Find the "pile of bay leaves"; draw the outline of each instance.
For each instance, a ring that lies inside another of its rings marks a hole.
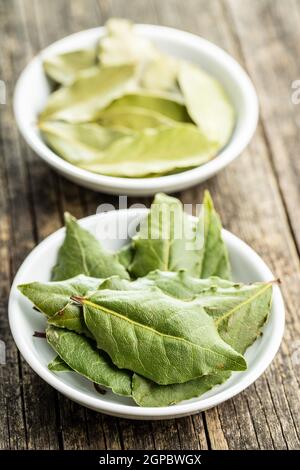
[[[46,58],[43,62],[45,73],[56,85],[38,119],[38,126],[46,143],[60,156],[69,162],[84,169],[101,174],[129,178],[158,176],[174,173],[198,166],[212,159],[229,140],[235,123],[234,109],[219,81],[195,65],[162,53],[147,39],[136,33],[134,25],[123,19],[110,19],[106,25],[106,35],[93,48],[77,50]]]
[[[181,203],[177,199],[157,193],[148,215],[140,224],[139,231],[119,253],[108,253],[91,233],[81,227],[71,215],[65,214],[66,234],[52,273],[52,282],[36,282],[20,285],[19,289],[47,319],[46,339],[58,355],[47,367],[55,373],[61,371],[75,371],[99,385],[110,388],[116,394],[130,396],[139,406],[166,406],[200,395],[229,378],[231,371],[244,371],[247,366],[243,353],[261,333],[270,311],[272,292],[272,282],[259,282],[247,285],[231,281],[230,264],[226,247],[222,238],[220,220],[214,208],[210,195],[206,191],[202,211],[198,219],[185,214]]]

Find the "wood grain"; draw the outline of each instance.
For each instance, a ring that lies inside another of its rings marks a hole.
[[[290,83],[300,77],[299,63],[300,35],[300,2],[274,0],[184,0],[132,0],[128,2],[121,0],[13,0],[0,3],[0,79],[4,79],[8,90],[8,103],[0,109],[0,324],[0,338],[6,342],[7,364],[0,367],[0,448],[79,449],[300,449],[299,382],[299,364],[292,360],[299,346],[300,324],[298,314],[300,308],[299,229],[300,203],[299,162],[299,106],[292,105],[290,99]],[[136,22],[156,23],[183,29],[203,36],[226,49],[247,69],[254,81],[260,98],[262,120],[251,144],[241,157],[212,180],[177,195],[185,202],[199,202],[206,187],[211,191],[225,226],[247,242],[262,256],[281,280],[287,309],[287,324],[284,342],[275,360],[262,377],[240,395],[215,408],[191,417],[161,422],[134,422],[97,414],[74,403],[57,393],[39,378],[20,357],[9,333],[6,302],[11,282],[16,270],[32,247],[62,224],[63,211],[67,210],[80,217],[94,213],[99,204],[106,202],[116,203],[116,198],[83,189],[56,175],[34,155],[18,134],[13,116],[11,97],[17,76],[33,55],[50,43],[70,33],[103,24],[109,16],[124,16]]]

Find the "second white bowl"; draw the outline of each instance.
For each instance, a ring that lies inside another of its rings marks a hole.
[[[170,192],[181,190],[202,182],[218,172],[241,154],[249,142],[256,128],[258,117],[258,102],[256,93],[252,83],[243,69],[233,58],[220,48],[206,40],[195,35],[174,29],[155,25],[136,25],[138,33],[149,39],[161,50],[171,55],[179,57],[199,65],[218,79],[224,86],[236,110],[236,125],[232,136],[229,142],[214,159],[203,165],[177,174],[151,178],[138,178],[134,179],[106,176],[90,172],[79,168],[62,159],[45,144],[36,125],[37,117],[45,105],[51,90],[43,69],[42,62],[44,58],[68,51],[91,46],[96,43],[105,33],[105,28],[101,27],[87,30],[68,36],[54,43],[42,51],[29,63],[20,76],[16,86],[14,97],[14,110],[17,124],[24,138],[28,144],[40,157],[61,174],[72,181],[88,188],[113,194],[142,195],[152,195],[159,191]]]
[[[284,307],[281,292],[278,285],[273,286],[273,302],[270,317],[263,330],[263,334],[246,352],[248,370],[241,372],[234,372],[228,381],[199,397],[183,401],[173,406],[156,408],[152,407],[138,407],[131,398],[121,397],[109,391],[103,396],[98,393],[91,382],[78,374],[67,372],[54,373],[48,369],[47,365],[56,354],[44,339],[33,337],[33,331],[44,331],[46,322],[45,318],[33,310],[31,302],[16,289],[19,284],[35,281],[45,282],[49,281],[52,268],[56,261],[58,250],[63,241],[65,232],[62,228],[48,237],[30,253],[18,271],[11,289],[9,304],[9,320],[11,331],[17,346],[26,361],[38,375],[57,390],[78,403],[99,412],[130,419],[154,420],[174,418],[194,414],[217,405],[235,396],[255,381],[264,371],[273,359],[280,345],[284,328]],[[80,225],[92,232],[101,242],[105,248],[114,251],[119,249],[129,241],[115,237],[116,226],[120,228],[120,233],[125,234],[132,226],[136,227],[149,212],[144,209],[131,209],[127,210],[112,211],[88,217],[79,221]],[[275,278],[264,262],[249,246],[228,231],[224,230],[222,234],[228,249],[233,273],[233,278],[237,281],[248,283],[258,281],[269,281]]]

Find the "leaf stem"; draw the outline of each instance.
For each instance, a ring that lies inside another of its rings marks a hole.
[[[70,299],[76,303],[82,305],[84,300],[84,297],[80,296],[71,296]]]

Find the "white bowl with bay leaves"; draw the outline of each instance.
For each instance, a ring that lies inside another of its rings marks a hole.
[[[9,322],[14,339],[23,357],[38,375],[57,390],[76,402],[96,411],[125,418],[136,419],[169,419],[194,414],[217,405],[235,396],[254,382],[265,370],[273,359],[280,345],[284,328],[284,306],[279,286],[274,282],[272,289],[272,305],[268,321],[254,333],[254,338],[260,332],[253,344],[246,350],[245,357],[247,364],[247,370],[232,373],[229,379],[200,396],[168,406],[138,406],[131,397],[119,396],[108,389],[102,394],[97,391],[91,381],[74,372],[49,370],[48,365],[56,355],[44,338],[34,337],[32,333],[45,331],[46,321],[42,315],[34,310],[28,299],[22,296],[17,286],[38,280],[42,283],[49,281],[53,267],[57,260],[58,251],[65,237],[65,229],[60,229],[40,243],[28,256],[18,271],[12,286],[9,303]],[[115,237],[115,226],[121,227],[122,234],[129,232],[147,216],[148,211],[144,209],[131,209],[109,212],[88,217],[79,221],[80,225],[101,241],[103,248],[112,252],[119,250],[127,244],[128,240]],[[223,230],[222,235],[228,251],[235,288],[239,289],[240,283],[262,282],[268,284],[274,280],[273,274],[260,257],[246,244],[230,232]],[[157,389],[151,387],[145,391],[142,387],[139,397],[142,405],[144,399],[154,403]],[[40,301],[44,302],[41,297],[35,305],[40,305]],[[248,315],[256,314],[251,310]],[[158,302],[156,293],[155,302]]]
[[[167,172],[169,164],[158,162],[160,170],[156,172],[154,167],[154,174],[143,176],[143,172],[152,165],[159,152],[152,143],[151,132],[147,137],[149,142],[143,141],[143,147],[140,153],[149,162],[140,161],[139,149],[141,142],[137,140],[128,144],[128,159],[121,164],[107,165],[107,161],[99,163],[78,166],[63,158],[53,149],[57,142],[50,148],[45,141],[37,124],[41,112],[44,108],[51,91],[51,86],[44,72],[43,61],[50,59],[59,54],[95,46],[106,34],[105,28],[101,27],[83,31],[67,37],[54,43],[42,51],[30,62],[22,73],[17,83],[14,96],[14,111],[17,124],[24,138],[31,148],[47,163],[58,172],[74,182],[91,189],[114,194],[141,195],[152,195],[159,191],[170,192],[184,189],[200,183],[214,175],[240,155],[251,139],[256,128],[258,117],[258,102],[255,90],[249,77],[239,64],[227,53],[217,46],[202,38],[192,34],[167,27],[143,24],[134,26],[136,34],[148,40],[162,53],[177,59],[183,60],[199,66],[221,83],[234,109],[234,126],[230,138],[212,155],[212,149],[203,150],[203,155],[208,153],[211,157],[202,159],[202,155],[197,154],[195,147],[189,152],[194,154],[178,164],[178,157],[173,157],[172,152],[179,149],[176,139],[180,137],[180,133],[173,134],[165,139],[169,141],[167,159],[177,159],[171,175]],[[221,108],[213,105],[206,108],[220,121],[222,129],[228,124]],[[191,106],[197,102],[197,85],[188,83],[186,89]],[[191,145],[196,145],[197,138],[193,142],[193,136],[186,135],[181,147],[186,149]],[[124,158],[123,148],[119,147],[116,158]],[[64,142],[60,149],[64,153],[66,147]],[[136,163],[129,164],[130,158],[136,159]],[[127,177],[117,175],[121,170]],[[162,144],[165,159],[166,146]],[[134,169],[135,177],[129,176]],[[48,134],[54,130],[48,128]]]

